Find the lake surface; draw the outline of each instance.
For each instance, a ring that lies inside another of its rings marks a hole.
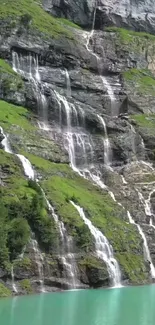
[[[116,289],[94,290],[72,291],[58,293],[21,297],[10,299],[4,299],[0,300],[0,325],[155,325],[155,285],[149,285],[151,286],[132,287]]]

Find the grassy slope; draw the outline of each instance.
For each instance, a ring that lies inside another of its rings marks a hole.
[[[130,84],[132,88],[135,84],[135,91],[140,93],[154,96],[155,94],[155,77],[151,76],[151,75],[150,71],[146,70],[130,69],[129,71],[125,71],[123,74],[123,76],[126,82]]]
[[[6,129],[4,130],[10,130],[10,129],[12,125],[16,125],[18,128],[22,128],[27,131],[30,131],[35,129],[34,125],[30,123],[29,119],[30,119],[32,115],[30,114],[28,110],[22,107],[13,105],[14,104],[8,104],[7,102],[0,100],[0,125]]]
[[[136,32],[131,30],[123,29],[125,28],[111,27],[107,27],[104,29],[108,32],[112,32],[116,33],[118,38],[120,39],[123,44],[130,45],[135,45],[136,41],[138,43],[147,42],[152,41],[150,42],[155,42],[155,36],[151,34],[143,32]]]
[[[36,1],[32,0],[18,0],[18,6],[16,0],[5,0],[7,1],[0,0],[0,19],[6,19],[10,18],[10,26],[11,26],[15,27],[18,20],[20,21],[21,20],[26,26],[32,29],[38,30],[44,34],[55,37],[61,36],[65,36],[69,38],[72,38],[72,32],[65,26],[69,26],[73,27],[78,28],[78,26],[64,19],[57,19],[53,17],[47,13],[43,10],[40,3]],[[21,19],[21,17],[25,17],[22,20]]]

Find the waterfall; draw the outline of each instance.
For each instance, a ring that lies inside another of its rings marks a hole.
[[[69,74],[67,69],[65,69],[66,82],[67,88],[67,97],[71,97],[71,86]]]
[[[18,157],[22,164],[24,171],[25,175],[30,178],[33,179],[34,179],[34,171],[31,164],[29,160],[22,155],[18,154],[14,154],[10,147],[8,139],[6,135],[5,135],[3,130],[1,126],[0,129],[1,133],[4,137],[4,138],[1,143],[2,143],[2,144],[4,148],[5,152],[16,155]]]
[[[114,257],[113,250],[107,239],[102,233],[102,232],[95,227],[90,220],[86,217],[83,209],[72,201],[70,201],[71,203],[75,208],[78,212],[80,216],[88,227],[95,240],[96,253],[97,257],[104,261],[106,263],[107,267],[107,268],[112,285],[116,287],[121,286],[121,274],[120,269],[118,263]]]
[[[4,138],[3,139],[1,142],[1,143],[4,148],[5,152],[12,154],[12,150],[11,149],[6,135],[5,135],[2,127],[0,127],[0,131]]]
[[[149,223],[151,227],[155,229],[155,226],[153,225],[152,214],[154,217],[154,215],[151,210],[151,201],[150,203],[151,197],[155,191],[155,189],[153,190],[149,193],[149,196],[147,200],[145,200],[142,194],[137,190],[138,192],[139,197],[143,205],[144,205],[146,217],[147,216],[151,217],[150,218],[150,223]]]
[[[41,292],[45,292],[44,285],[44,276],[43,265],[44,259],[42,254],[40,250],[39,249],[37,241],[35,239],[31,239],[30,242],[32,245],[34,253],[35,260],[37,267],[38,265],[38,270],[39,280],[41,287]]]
[[[48,104],[46,98],[44,94],[44,88],[42,83],[41,80],[40,71],[39,73],[38,55],[36,54],[33,55],[29,54],[29,55],[25,57],[21,55],[18,55],[18,53],[13,51],[12,54],[12,67],[15,72],[19,74],[23,77],[31,81],[32,82],[38,105],[39,115],[40,118],[39,125],[43,130],[47,130],[49,129],[48,124]]]
[[[61,259],[65,270],[66,272],[66,278],[69,279],[69,286],[70,286],[75,289],[78,284],[77,273],[77,268],[78,270],[76,263],[74,256],[74,255],[72,252],[73,245],[73,241],[71,236],[68,236],[66,229],[63,222],[59,220],[59,218],[57,214],[55,213],[54,209],[51,205],[46,196],[43,190],[44,189],[41,189],[47,204],[49,211],[51,211],[53,218],[55,221],[59,230],[60,235],[62,243],[62,253],[60,256]]]
[[[34,171],[31,164],[29,160],[22,155],[18,154],[15,155],[20,159],[20,160],[22,164],[24,170],[25,176],[27,176],[29,178],[34,180]]]
[[[12,264],[11,271],[12,284],[12,288],[15,293],[18,293],[17,287],[14,280],[14,271],[13,266]]]
[[[102,117],[99,115],[97,115],[99,120],[101,123],[101,124],[103,127],[105,135],[103,142],[104,144],[104,162],[106,166],[110,166],[111,162],[112,154],[111,147],[107,132],[106,124],[103,118],[104,117]]]
[[[102,75],[102,58],[99,57],[93,50],[89,48],[90,39],[93,37],[96,15],[97,2],[96,0],[95,6],[93,20],[92,24],[92,28],[90,32],[88,33],[87,34],[86,48],[88,52],[90,52],[96,59],[98,67],[98,69],[100,76],[102,82],[104,87],[106,88],[109,99],[110,97],[111,107],[111,111],[112,115],[117,116],[118,116],[118,112],[116,112],[116,107],[114,107],[116,100],[113,89],[112,88],[106,77]]]
[[[130,223],[135,225],[137,228],[143,240],[144,251],[144,255],[145,259],[149,262],[150,266],[150,271],[152,279],[153,278],[155,278],[155,268],[152,261],[149,249],[147,242],[146,236],[145,235],[140,225],[136,223],[135,222],[131,215],[129,211],[127,211],[128,218]]]

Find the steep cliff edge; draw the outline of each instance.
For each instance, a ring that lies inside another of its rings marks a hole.
[[[7,154],[2,143],[0,153],[1,206],[4,211],[1,221],[3,232],[0,256],[0,277],[2,285],[6,285],[12,292],[17,290],[17,294],[63,289],[73,287],[72,276],[68,276],[68,264],[76,264],[76,280],[75,287],[95,287],[111,285],[106,263],[97,255],[95,238],[77,211],[72,205],[71,201],[83,208],[87,219],[107,237],[121,270],[123,283],[132,284],[151,282],[150,263],[155,264],[155,253],[154,206],[153,193],[155,177],[155,171],[150,163],[154,164],[154,131],[155,105],[154,50],[155,36],[112,27],[91,34],[63,18],[55,18],[44,11],[40,1],[20,0],[18,10],[13,0],[4,3],[1,0],[0,19],[1,28],[0,49],[0,125],[5,133],[14,154]],[[55,15],[68,18],[85,27],[91,26],[94,15],[94,4],[89,1],[89,8],[78,0],[75,4],[64,2],[74,10],[74,16],[62,16],[58,1],[52,3],[54,9],[50,10],[51,6],[50,1],[45,1],[43,6]],[[64,225],[72,245],[63,241],[59,227],[36,181],[40,184],[59,219]],[[35,172],[35,181],[29,180],[24,175],[23,167],[15,154],[22,154],[30,160]],[[99,14],[100,10],[97,6],[95,26],[101,28]],[[145,238],[141,234],[138,227],[129,219],[129,212],[135,222],[140,226]],[[80,23],[81,11],[86,22]],[[87,26],[87,13],[91,20]],[[146,253],[146,241],[150,256]],[[0,142],[4,138],[1,131]],[[120,22],[121,27],[127,26]],[[145,25],[144,31],[149,31]]]

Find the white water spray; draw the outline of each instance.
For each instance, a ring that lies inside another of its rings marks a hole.
[[[12,264],[11,271],[12,284],[12,288],[15,293],[18,293],[17,287],[14,280],[14,271],[13,266]]]
[[[99,115],[97,115],[100,122],[103,127],[105,135],[104,140],[103,138],[104,148],[104,162],[106,166],[110,166],[111,162],[112,154],[111,147],[107,132],[106,124],[103,118],[104,117],[102,117]]]
[[[101,259],[106,263],[110,279],[111,279],[112,285],[116,287],[120,287],[121,285],[121,274],[120,269],[118,263],[114,257],[113,250],[107,239],[102,233],[101,231],[97,229],[85,215],[84,210],[79,206],[72,201],[70,201],[72,205],[73,205],[80,215],[84,222],[88,227],[95,240],[96,252],[97,257]]]
[[[144,254],[145,259],[149,262],[150,266],[150,271],[152,279],[153,278],[155,278],[155,268],[152,261],[150,253],[148,246],[147,240],[145,235],[140,225],[136,223],[135,222],[131,215],[129,211],[127,211],[128,218],[130,223],[135,225],[137,228],[143,240]]]
[[[42,254],[40,250],[39,249],[38,243],[35,239],[31,239],[30,243],[31,243],[33,248],[35,259],[36,265],[38,266],[38,270],[39,280],[41,287],[41,292],[45,292],[44,285],[44,278],[43,265],[44,259]]]
[[[32,55],[30,54],[26,57],[22,57],[22,55],[19,56],[18,53],[17,53],[13,51],[12,54],[12,66],[14,71],[19,74],[25,78],[26,78],[32,82],[34,90],[37,100],[40,119],[39,125],[41,129],[46,130],[50,129],[49,128],[48,123],[48,104],[46,98],[44,94],[44,88],[42,83],[41,80],[40,71],[39,73],[38,55],[36,54]]]

